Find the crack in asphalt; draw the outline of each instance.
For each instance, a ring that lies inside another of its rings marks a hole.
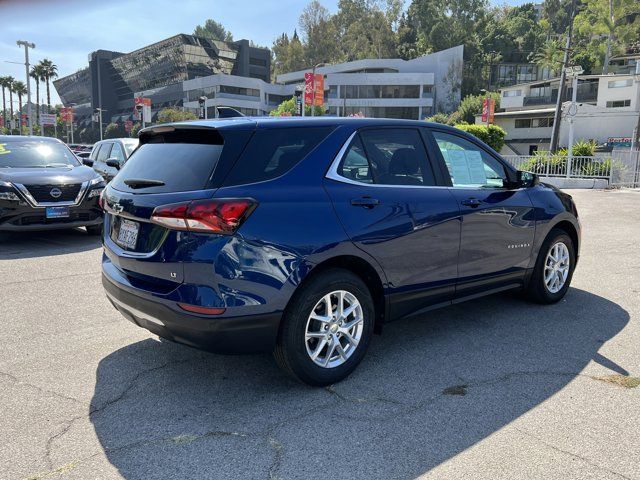
[[[586,463],[591,466],[607,472],[626,480],[634,480],[618,472],[598,464],[582,456],[570,451],[562,449],[525,430],[521,429],[517,427],[512,427],[517,431],[526,436],[533,439],[538,442],[547,447],[553,450],[580,460]]]
[[[218,437],[262,438],[274,452],[274,458],[268,470],[268,480],[280,480],[279,472],[284,461],[285,453],[284,443],[275,436],[275,431],[288,424],[308,416],[308,411],[282,419],[268,426],[261,432],[240,432],[212,430],[199,435],[186,434],[175,436],[139,441],[116,447],[108,447],[73,463],[77,465],[103,453],[112,453],[140,447],[168,442],[175,444],[189,444],[205,438]],[[359,405],[379,403],[385,405],[393,405],[406,407],[399,412],[394,412],[387,415],[370,417],[359,419],[353,416],[347,416],[352,420],[360,420],[396,421],[400,417],[419,411],[441,399],[452,396],[446,394],[447,389],[415,403],[405,403],[399,400],[380,397],[360,397],[352,398],[338,391],[335,385],[325,386],[325,391],[338,401]],[[52,468],[51,453],[53,442],[64,436],[75,422],[83,418],[90,418],[123,400],[137,384],[140,378],[166,368],[201,360],[199,357],[184,360],[173,361],[138,372],[118,395],[98,406],[92,406],[88,414],[79,415],[63,423],[63,429],[50,436],[47,441],[45,457],[49,468]],[[518,377],[535,375],[583,377],[594,380],[600,380],[595,376],[579,373],[544,371],[519,371],[505,373],[493,378],[471,381],[455,375],[458,381],[463,381],[469,389],[501,383]],[[560,452],[579,458],[593,466],[605,470],[626,480],[631,480],[622,474],[598,465],[585,458],[552,445],[526,432],[514,427],[522,433],[531,437]],[[317,408],[334,408],[338,403],[330,401]],[[9,374],[3,373],[8,377],[16,379]],[[69,397],[68,400],[79,401]]]
[[[0,285],[5,286],[17,285],[27,283],[32,284],[38,282],[50,282],[55,279],[56,283],[62,279],[77,277],[88,276],[95,277],[97,272],[86,272],[88,273],[70,274],[64,275],[48,278],[35,278],[26,280],[22,280],[7,282],[2,282]]]
[[[0,376],[5,377],[17,384],[23,386],[31,388],[35,390],[41,394],[47,394],[65,400],[84,405],[84,403],[77,399],[72,397],[66,396],[57,392],[43,388],[37,385],[21,380],[14,375],[4,371],[0,371]]]

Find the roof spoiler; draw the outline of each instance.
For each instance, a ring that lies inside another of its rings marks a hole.
[[[219,107],[216,107],[218,115],[218,118],[226,118],[242,117],[246,116],[234,108],[222,106],[217,106]]]

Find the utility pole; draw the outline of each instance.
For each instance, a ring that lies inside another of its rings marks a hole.
[[[563,100],[565,89],[566,74],[565,70],[569,62],[569,57],[572,39],[572,33],[575,14],[576,0],[572,0],[570,21],[568,29],[566,45],[564,55],[557,100],[556,105],[550,147],[550,151],[555,152],[558,148],[561,117],[562,100]]]
[[[24,40],[20,40],[16,42],[18,46],[24,46],[25,50],[25,61],[26,75],[27,97],[27,110],[29,129],[29,135],[32,136],[33,134],[32,107],[30,94],[29,55],[28,50],[30,48],[35,49],[35,44]]]

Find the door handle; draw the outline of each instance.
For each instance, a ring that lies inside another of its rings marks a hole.
[[[476,208],[481,205],[482,201],[479,200],[475,198],[468,198],[470,199],[463,200],[461,203],[462,205],[467,206],[472,208]]]
[[[359,206],[367,208],[372,208],[378,205],[379,205],[380,201],[378,199],[369,197],[362,197],[360,198],[352,199],[351,201],[351,205],[355,206]]]

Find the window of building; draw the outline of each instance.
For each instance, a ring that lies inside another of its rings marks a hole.
[[[629,98],[625,100],[621,100],[607,101],[606,103],[606,107],[608,108],[612,108],[629,107],[631,102]]]
[[[517,82],[527,82],[536,80],[537,72],[537,67],[534,65],[519,65],[517,71]]]
[[[251,57],[249,61],[250,65],[267,67],[266,66],[266,60],[262,58],[259,58]]]
[[[457,135],[436,131],[433,134],[447,166],[454,187],[471,188],[502,188],[507,177],[504,167],[501,163],[475,144]]]
[[[246,88],[226,85],[221,85],[219,90],[221,94],[225,93],[228,94],[239,95],[243,96],[260,97],[260,91],[257,89]]]
[[[608,84],[608,88],[621,88],[630,86],[634,83],[632,79],[627,79],[625,80],[619,80],[609,81]]]
[[[503,91],[503,97],[518,97],[522,95],[522,90],[507,90]]]
[[[554,120],[552,117],[542,117],[539,118],[515,119],[515,128],[539,128],[552,127]]]
[[[340,97],[350,99],[392,98],[420,98],[420,85],[342,85],[340,89]]]

